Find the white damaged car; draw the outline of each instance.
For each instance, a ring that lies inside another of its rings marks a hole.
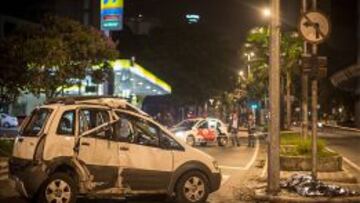
[[[15,180],[17,188],[24,197],[37,201],[51,203],[56,202],[73,203],[79,195],[94,198],[124,198],[130,196],[142,194],[165,194],[173,198],[180,203],[196,203],[205,202],[209,194],[219,189],[221,181],[221,174],[216,161],[210,156],[189,146],[176,138],[164,127],[142,112],[130,105],[124,100],[113,98],[86,98],[62,98],[53,100],[34,110],[21,126],[20,135],[16,138],[12,156],[9,162],[10,176]]]

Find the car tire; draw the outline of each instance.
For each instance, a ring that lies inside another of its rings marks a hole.
[[[203,142],[200,144],[202,147],[206,147],[207,146],[207,142]]]
[[[219,137],[218,142],[218,146],[223,147],[227,146],[227,145],[229,141],[230,140],[226,137]]]
[[[189,135],[186,139],[186,143],[191,146],[195,146],[196,142],[195,144],[195,137],[193,135]]]
[[[6,121],[3,125],[3,127],[8,128],[10,128],[11,127],[9,123],[7,122]]]
[[[57,200],[62,200],[59,202],[69,203],[75,203],[76,201],[77,191],[77,187],[74,181],[68,174],[64,173],[55,173],[49,177],[40,188],[40,189],[37,194],[37,203],[47,203],[58,202]]]
[[[209,193],[209,182],[206,176],[202,173],[198,171],[190,171],[182,176],[178,181],[175,190],[175,202],[180,203],[203,203],[207,200]]]

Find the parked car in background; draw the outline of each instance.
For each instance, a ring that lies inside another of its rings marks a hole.
[[[226,126],[221,120],[214,118],[195,118],[191,119],[187,119],[174,126],[171,130],[175,135],[175,136],[192,146],[201,145],[205,145],[209,143],[216,143],[220,146],[226,146],[229,140],[229,134]]]
[[[1,127],[9,128],[12,127],[16,127],[18,126],[18,122],[17,118],[9,115],[5,113],[0,113],[0,121]]]
[[[217,163],[214,158],[178,140],[169,130],[122,99],[106,98],[92,99],[80,98],[54,100],[34,110],[21,126],[20,135],[15,139],[13,154],[9,161],[10,176],[16,183],[17,190],[26,198],[48,203],[58,202],[75,203],[77,196],[93,198],[120,198],[142,194],[164,194],[174,198],[179,203],[205,203],[209,194],[219,189],[221,182],[221,174]]]

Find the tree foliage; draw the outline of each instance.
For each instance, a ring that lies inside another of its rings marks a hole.
[[[15,100],[25,88],[29,82],[29,75],[25,68],[26,62],[24,61],[20,51],[17,51],[21,48],[11,48],[19,39],[15,37],[7,40],[1,40],[0,43],[0,59],[0,103],[7,103]]]
[[[22,64],[18,64],[11,63],[4,68],[12,73],[18,70],[27,76],[26,89],[32,93],[37,95],[43,93],[48,97],[54,97],[61,93],[62,89],[68,87],[78,84],[80,80],[84,79],[86,75],[94,75],[98,81],[104,79],[108,67],[106,61],[110,59],[115,59],[118,55],[115,44],[110,39],[106,37],[99,31],[94,28],[85,26],[75,21],[65,18],[54,16],[47,16],[37,25],[27,26],[20,29],[5,40],[9,42],[5,48],[7,53],[13,53],[8,60],[13,62],[20,61]],[[99,69],[95,70],[91,68],[94,65],[99,65]],[[23,87],[24,83],[20,82],[19,86]],[[17,69],[12,69],[11,66],[17,66]]]
[[[246,84],[249,99],[262,99],[266,95],[268,91],[269,71],[269,30],[263,27],[259,27],[254,29],[250,31],[246,39],[246,41],[240,52],[244,66],[250,63],[251,68],[251,72],[250,76],[242,79],[241,82]],[[293,75],[299,72],[298,61],[300,57],[302,50],[302,41],[296,32],[288,32],[282,33],[281,40],[281,75],[283,82],[287,72],[292,73],[289,75]],[[248,62],[245,53],[254,52],[254,57]]]

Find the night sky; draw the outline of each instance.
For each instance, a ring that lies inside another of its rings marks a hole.
[[[229,37],[237,44],[242,42],[246,34],[251,28],[261,25],[266,25],[267,20],[262,17],[261,13],[261,9],[268,6],[269,0],[168,0],[125,0],[125,18],[131,17],[141,13],[145,17],[151,17],[158,18],[164,24],[176,26],[179,23],[184,23],[184,16],[188,13],[193,13],[201,15],[200,23],[208,28],[221,35]],[[330,68],[329,73],[333,73],[341,69],[356,62],[357,49],[355,41],[358,33],[356,28],[358,16],[357,10],[357,0],[318,0],[320,9],[330,16],[332,23],[332,32],[329,40],[322,45],[320,49],[321,53],[329,55]],[[39,19],[41,15],[50,9],[46,4],[50,1],[42,0],[20,0],[16,1],[9,1],[1,6],[0,10],[0,14],[19,17],[31,21],[35,21]],[[300,0],[282,0],[282,17],[284,29],[290,29],[295,30],[299,12]]]

